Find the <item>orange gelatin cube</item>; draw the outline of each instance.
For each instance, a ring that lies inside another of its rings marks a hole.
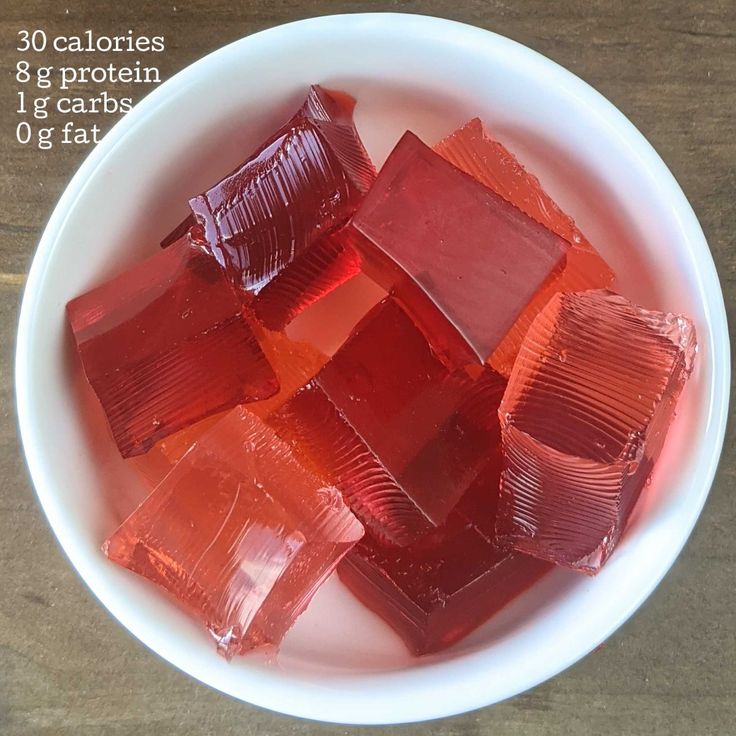
[[[421,331],[396,300],[389,296],[370,311],[338,352],[306,386],[269,417],[269,422],[315,470],[339,488],[351,508],[366,526],[389,543],[404,544],[443,522],[475,477],[500,434],[496,411],[506,382],[489,367],[476,366],[473,374],[465,370],[450,371],[434,354]]]
[[[381,617],[399,634],[413,653],[419,655],[438,651],[452,645],[487,620],[551,569],[549,564],[515,552],[498,548],[492,536],[498,494],[500,460],[497,451],[442,527],[407,547],[388,548],[369,533],[349,552],[338,568],[340,578],[359,600]]]
[[[123,457],[142,454],[161,439],[208,416],[246,402],[267,398],[277,393],[279,382],[242,313],[240,301],[213,257],[186,236],[174,244],[99,287],[67,303],[67,312],[86,375],[105,411],[112,433]]]
[[[493,353],[541,285],[563,267],[570,245],[497,194],[442,158],[408,131],[395,147],[350,223],[363,237],[357,240],[367,273],[388,289],[393,288],[431,340],[437,325],[424,322],[428,314],[432,317],[431,302],[447,318],[471,349],[475,359],[483,362]]]
[[[641,309],[619,295],[602,290],[555,295],[533,322],[521,348],[500,407],[504,459],[497,527],[498,539],[521,552],[590,574],[596,573],[614,549],[662,447],[680,391],[691,370],[696,349],[694,327],[684,317]]]
[[[204,434],[151,494],[111,536],[102,548],[110,559],[161,586],[205,626],[223,655],[242,654],[257,647],[277,646],[323,582],[346,553],[363,536],[362,526],[343,503],[338,492],[304,468],[286,445],[259,418],[238,406]]]
[[[544,190],[537,177],[527,171],[509,150],[486,134],[480,119],[474,118],[435,146],[434,150],[451,163],[491,189],[532,218],[571,244],[564,268],[541,286],[490,357],[489,363],[503,375],[509,375],[522,341],[533,319],[555,293],[579,291],[609,287],[615,274],[580,231],[571,217],[564,213]]]

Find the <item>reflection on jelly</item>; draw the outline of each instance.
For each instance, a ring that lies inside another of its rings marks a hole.
[[[110,559],[161,586],[205,625],[221,653],[228,657],[259,647],[277,645],[308,604],[314,593],[348,550],[362,537],[363,528],[343,503],[337,491],[310,473],[295,459],[290,449],[258,418],[238,406],[205,433],[144,502],[105,543],[103,549]]]
[[[214,259],[186,237],[99,287],[68,303],[67,312],[87,377],[103,407],[116,442],[123,458],[144,453],[158,440],[208,416],[240,404],[273,396],[280,385],[241,311],[241,304]]]
[[[359,273],[361,269],[361,259],[351,242],[354,235],[350,228],[344,227],[334,233],[320,238],[311,246],[296,256],[290,264],[272,278],[260,291],[252,304],[253,312],[265,327],[274,330],[281,330],[307,308]]]
[[[614,549],[662,447],[680,391],[691,370],[696,349],[693,325],[684,317],[641,309],[613,292],[601,290],[555,296],[534,321],[524,341],[500,408],[505,461],[497,526],[498,538],[520,551],[590,574],[597,572]]]
[[[490,449],[498,443],[499,429],[496,411],[506,382],[490,368],[477,366],[472,374],[465,370],[449,371],[433,352],[421,332],[395,299],[388,297],[370,311],[343,346],[309,384],[268,419],[281,436],[288,438],[305,460],[339,488],[355,513],[378,537],[401,545],[426,532],[433,525],[441,524],[474,479]]]
[[[490,357],[490,364],[503,375],[509,375],[522,341],[533,319],[555,293],[579,291],[608,287],[614,279],[614,273],[577,227],[572,218],[562,211],[542,187],[537,177],[527,171],[510,151],[487,135],[480,120],[475,118],[435,146],[435,150],[444,158],[491,189],[535,220],[570,243],[564,268],[549,279],[539,288]]]
[[[482,363],[492,354],[540,286],[564,265],[569,244],[498,195],[436,154],[409,131],[399,142],[382,168],[375,183],[350,223],[365,238],[358,241],[368,274],[387,288],[394,288],[415,318],[421,321],[426,309],[424,302],[428,296],[463,337]],[[397,267],[411,285],[419,288],[406,292],[402,278],[397,278]],[[428,336],[434,333],[432,324],[424,326]]]
[[[161,243],[166,247],[177,236],[190,231],[201,237],[224,268],[233,283],[244,290],[247,300],[254,300],[253,308],[269,329],[281,329],[312,301],[329,292],[357,273],[357,261],[345,257],[334,239],[322,240],[345,224],[375,178],[375,171],[353,124],[354,100],[347,95],[313,86],[297,113],[241,165],[212,188],[190,200],[192,214]]]
[[[492,535],[498,492],[500,458],[497,451],[444,525],[411,546],[402,548],[387,548],[368,533],[348,554],[338,568],[339,577],[361,601],[394,628],[414,654],[420,655],[444,649],[468,634],[529,587],[551,568],[550,564],[495,546]]]

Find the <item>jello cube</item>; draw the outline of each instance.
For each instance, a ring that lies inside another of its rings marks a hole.
[[[359,241],[368,274],[388,288],[393,286],[415,318],[422,322],[427,296],[471,346],[476,359],[484,362],[496,349],[539,288],[562,269],[570,246],[565,240],[541,225],[493,191],[451,164],[424,144],[410,132],[406,132],[382,168],[376,181],[350,223],[364,238]],[[429,324],[425,330],[430,337],[434,332]]]
[[[116,442],[123,457],[144,453],[158,440],[204,418],[238,404],[266,398],[278,392],[279,383],[241,311],[240,302],[216,261],[203,248],[186,237],[99,287],[68,303],[67,312],[87,377],[103,407]]]
[[[249,298],[258,301],[258,296],[273,279],[283,276],[287,284],[272,288],[262,296],[266,304],[253,307],[264,314],[268,328],[281,329],[287,320],[309,303],[305,296],[328,292],[357,272],[347,264],[335,263],[331,243],[319,244],[320,239],[346,223],[375,177],[375,172],[352,121],[355,100],[347,95],[313,86],[296,114],[240,166],[212,188],[190,200],[193,217],[183,223],[163,244],[195,222],[204,239],[235,285],[243,289]],[[304,252],[314,245],[319,252],[309,256]],[[326,258],[329,262],[324,272],[320,267]]]
[[[249,403],[248,408],[251,413],[261,418],[266,418],[315,375],[329,359],[317,349],[308,343],[289,339],[284,333],[268,331],[251,319],[249,323],[279,381],[279,392],[269,398]],[[155,487],[199,438],[224,416],[224,412],[213,415],[164,438],[145,454],[129,459],[135,469],[143,478],[147,486]]]
[[[556,292],[577,291],[609,287],[614,277],[612,270],[579,230],[572,218],[562,211],[542,187],[537,177],[527,171],[512,153],[500,143],[487,135],[480,120],[476,117],[435,146],[434,150],[457,167],[475,178],[550,230],[571,243],[564,268],[541,286],[490,357],[490,364],[505,376],[509,375],[523,338],[534,318]]]
[[[269,417],[269,421],[314,468],[337,486],[354,512],[376,535],[390,543],[405,544],[443,522],[478,473],[491,449],[498,443],[499,427],[496,412],[506,382],[489,367],[476,366],[473,373],[464,370],[450,371],[432,351],[424,335],[396,300],[388,296],[368,313],[342,347],[308,385]]]
[[[307,308],[356,275],[361,272],[361,257],[352,244],[354,233],[350,228],[344,227],[336,232],[322,237],[300,253],[262,288],[252,303],[253,312],[266,328],[276,331],[281,330]]]
[[[363,534],[362,526],[342,502],[338,492],[305,469],[281,440],[263,422],[243,407],[237,407],[205,433],[152,493],[105,543],[103,549],[110,559],[161,586],[205,626],[222,654],[228,657],[262,646],[277,646],[338,562]]]
[[[517,550],[589,574],[596,574],[614,549],[663,445],[678,396],[692,368],[696,348],[694,327],[685,317],[640,309],[621,296],[605,290],[555,295],[534,321],[522,345],[500,408],[504,458],[497,528],[499,539]]]
[[[535,582],[551,568],[549,564],[515,552],[498,548],[488,530],[492,531],[498,495],[499,461],[495,455],[442,527],[410,546],[402,548],[387,548],[368,533],[347,555],[338,568],[340,578],[359,600],[387,622],[402,638],[413,653],[419,655],[439,651],[455,643],[487,620]]]

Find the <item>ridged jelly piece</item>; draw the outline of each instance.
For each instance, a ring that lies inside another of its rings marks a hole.
[[[213,257],[185,237],[171,247],[151,257],[103,285],[67,303],[67,312],[87,377],[103,407],[116,442],[123,457],[144,453],[158,440],[208,416],[242,403],[266,398],[278,392],[278,381],[241,311],[240,302]]]
[[[307,342],[328,356],[334,355],[342,346],[360,320],[387,295],[386,291],[361,271],[354,277],[311,305],[295,318],[284,331],[291,338],[303,342]]]
[[[500,408],[505,461],[497,526],[499,538],[522,552],[591,574],[596,573],[614,549],[662,447],[680,391],[691,370],[696,348],[694,326],[684,317],[641,309],[610,291],[602,290],[555,295],[534,321],[524,340]]]
[[[322,236],[342,226],[352,214],[375,177],[375,172],[354,126],[352,115],[355,101],[347,95],[312,86],[302,106],[292,119],[234,171],[212,188],[190,200],[190,206],[209,247],[226,270],[233,283],[255,296],[276,276]],[[296,296],[298,301],[289,308],[296,310],[301,292],[317,287],[306,280],[296,294],[289,292],[286,296]],[[322,274],[302,271],[301,276],[312,276],[328,291],[331,287]]]
[[[338,492],[306,470],[295,458],[289,448],[260,419],[238,406],[205,433],[152,493],[105,543],[103,549],[110,559],[161,586],[207,627],[221,654],[229,657],[261,646],[277,645],[343,556],[362,536],[363,528],[341,500]]]
[[[340,489],[351,508],[369,529],[389,543],[404,544],[443,522],[476,475],[491,448],[498,444],[499,430],[496,412],[506,382],[490,368],[478,366],[474,375],[464,370],[450,372],[432,351],[421,331],[396,300],[388,296],[363,318],[351,336],[308,385],[269,418],[269,422],[320,472]]]
[[[369,533],[348,553],[338,568],[340,578],[359,600],[381,617],[399,634],[413,653],[419,655],[439,651],[455,643],[487,620],[540,578],[551,566],[534,558],[498,548],[488,531],[493,529],[498,493],[500,459],[496,453],[443,525],[412,545],[404,548],[388,548]]]
[[[382,168],[376,181],[350,223],[366,240],[360,240],[366,271],[388,288],[393,286],[416,318],[421,320],[426,307],[416,310],[413,305],[428,297],[466,340],[477,358],[483,362],[493,353],[540,286],[564,264],[569,244],[488,188],[455,167],[425,145],[412,132],[406,132]],[[406,294],[401,280],[396,284],[396,267],[400,268],[419,291]]]
[[[279,392],[269,398],[250,403],[248,407],[251,413],[261,418],[265,418],[278,408],[317,373],[329,358],[310,344],[288,338],[284,333],[268,331],[251,319],[249,323],[261,347],[279,382]],[[145,454],[129,459],[149,487],[155,487],[199,438],[224,416],[224,412],[206,418],[164,438]]]
[[[514,155],[499,142],[487,135],[480,120],[474,118],[435,146],[434,150],[451,163],[497,193],[532,218],[571,244],[563,270],[542,284],[491,356],[490,364],[503,375],[509,375],[523,338],[534,318],[555,293],[579,291],[609,287],[614,277],[612,270],[580,231],[571,217],[564,213],[544,190],[538,178],[527,171]]]
[[[305,309],[359,273],[361,269],[361,258],[351,243],[352,234],[349,228],[342,228],[335,233],[324,236],[295,257],[293,261],[267,283],[252,302],[252,310],[264,326],[272,330],[281,330]]]

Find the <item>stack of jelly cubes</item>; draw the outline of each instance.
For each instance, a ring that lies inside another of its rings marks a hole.
[[[354,99],[314,85],[296,114],[231,174],[189,201],[190,214],[147,260],[68,303],[67,311],[87,379],[98,397],[121,455],[139,472],[149,494],[102,545],[109,559],[156,583],[203,624],[224,657],[278,644],[333,570],[357,598],[395,629],[415,655],[441,650],[472,631],[556,565],[595,575],[614,549],[657,459],[696,352],[694,329],[686,317],[643,309],[610,290],[615,275],[585,237],[518,160],[475,119],[431,148],[410,131],[401,138],[377,174],[353,124]]]

